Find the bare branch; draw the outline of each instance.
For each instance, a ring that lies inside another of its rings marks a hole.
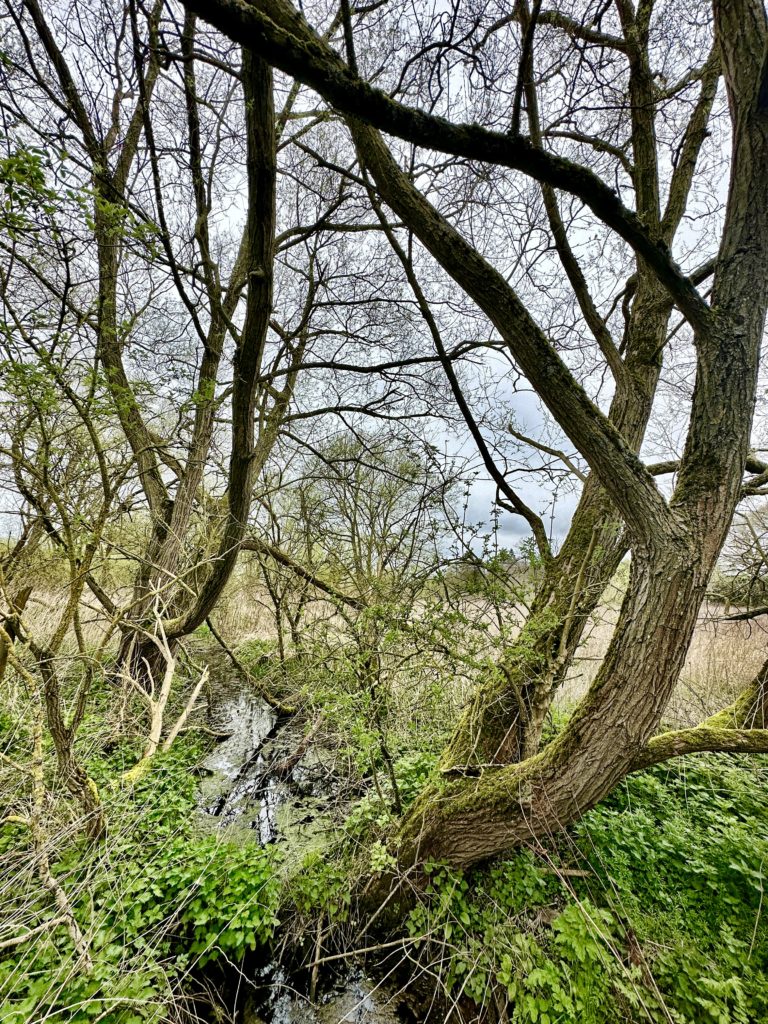
[[[284,72],[313,88],[335,107],[350,116],[415,144],[472,160],[482,160],[521,171],[539,181],[577,196],[604,222],[629,243],[648,263],[693,326],[707,326],[712,319],[708,306],[671,257],[666,247],[650,235],[638,216],[623,205],[613,189],[587,168],[539,149],[530,140],[490,131],[476,124],[456,124],[397,102],[355,75],[286,0],[206,0],[185,0],[185,4],[234,40],[253,49]]]

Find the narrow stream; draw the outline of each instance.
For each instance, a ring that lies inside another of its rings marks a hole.
[[[277,839],[276,811],[278,800],[275,780],[270,778],[263,750],[266,743],[278,735],[281,723],[278,715],[266,702],[255,694],[241,690],[214,704],[212,710],[215,730],[229,735],[204,761],[203,768],[213,773],[213,798],[204,808],[206,813],[220,819],[221,825],[247,821],[251,827],[258,830],[260,844],[265,845]]]
[[[201,787],[201,810],[218,825],[252,829],[257,832],[261,846],[289,839],[291,855],[305,852],[328,824],[331,811],[339,796],[331,753],[313,745],[295,763],[291,763],[306,731],[306,722],[277,712],[245,683],[229,673],[222,681],[216,680],[211,701],[210,720],[213,729],[226,737],[201,765],[210,774]]]
[[[417,1020],[398,999],[397,993],[388,985],[377,983],[359,970],[351,970],[338,984],[323,995],[314,1006],[288,986],[285,978],[278,970],[273,977],[270,993],[257,1009],[255,1000],[245,1006],[242,1024],[400,1024]]]
[[[209,774],[201,784],[200,809],[210,826],[256,830],[261,845],[284,843],[287,856],[298,862],[312,847],[319,846],[334,817],[347,804],[333,769],[333,752],[311,744],[298,762],[291,761],[305,734],[306,722],[278,714],[216,651],[205,651],[213,682],[209,715],[210,727],[225,737],[201,765]],[[329,980],[313,1005],[300,993],[278,964],[271,963],[255,968],[252,993],[248,995],[240,1014],[241,1024],[393,1024],[418,1020],[392,986],[371,980],[357,967]]]

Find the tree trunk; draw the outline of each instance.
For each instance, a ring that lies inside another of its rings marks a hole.
[[[671,538],[658,551],[636,554],[619,624],[594,685],[564,730],[542,753],[519,764],[484,768],[476,780],[448,778],[441,790],[424,793],[406,820],[401,834],[404,863],[429,859],[444,860],[461,867],[503,851],[531,837],[543,838],[560,830],[602,799],[628,771],[636,755],[654,732],[681,669],[707,578],[693,569],[697,555],[686,545],[677,545]],[[675,622],[675,629],[661,628],[663,622]]]
[[[404,822],[401,834],[401,861],[405,865],[431,857],[463,866],[498,853],[532,837],[544,837],[578,819],[643,760],[641,754],[657,728],[682,668],[708,582],[732,521],[748,451],[756,389],[758,361],[768,299],[765,269],[768,259],[768,200],[764,170],[768,163],[768,106],[764,57],[768,28],[761,2],[716,6],[718,36],[729,93],[734,133],[731,180],[723,240],[715,276],[710,325],[696,332],[697,373],[689,431],[669,520],[653,523],[652,543],[634,542],[630,584],[610,647],[593,686],[561,734],[539,754],[519,764],[486,769],[475,782],[459,779],[425,793]],[[669,743],[666,757],[686,750],[682,746]],[[756,696],[763,700],[764,680],[758,675]]]
[[[85,816],[85,831],[90,840],[97,841],[104,837],[106,829],[103,810],[97,787],[86,771],[75,751],[75,742],[77,727],[82,716],[87,692],[83,691],[79,694],[78,704],[71,723],[67,725],[64,719],[58,678],[52,658],[44,655],[37,657],[43,682],[43,691],[47,717],[47,723],[56,753],[60,777],[68,790],[80,804]]]
[[[629,540],[615,506],[593,473],[588,477],[563,546],[546,570],[519,638],[503,652],[497,667],[476,689],[443,757],[443,766],[506,763],[533,755],[539,748],[542,728],[556,690],[563,681],[580,642],[585,627],[628,549]],[[640,280],[626,335],[625,377],[617,384],[617,391],[609,416],[634,450],[639,451],[649,419],[658,382],[670,309],[657,282],[641,265],[638,276]]]

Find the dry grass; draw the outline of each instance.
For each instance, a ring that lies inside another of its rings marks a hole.
[[[683,672],[668,711],[670,722],[675,725],[692,725],[728,705],[756,674],[768,655],[768,620],[763,618],[749,622],[724,621],[719,606],[703,607]]]
[[[700,613],[697,626],[681,677],[666,713],[665,720],[672,727],[692,726],[731,703],[754,676],[768,655],[768,617],[746,622],[725,621],[721,607],[714,605],[704,605]],[[594,679],[608,647],[617,617],[617,610],[613,607],[602,607],[596,612],[578,656],[558,697],[558,707],[565,708],[571,706],[584,694]]]

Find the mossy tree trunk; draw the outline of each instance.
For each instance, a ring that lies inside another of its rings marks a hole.
[[[549,562],[518,640],[502,653],[497,669],[478,687],[443,757],[444,766],[510,762],[531,756],[539,750],[543,725],[555,692],[564,679],[590,617],[628,549],[629,539],[615,505],[593,474],[586,481],[568,533],[557,556]],[[598,314],[581,270],[571,251],[554,189],[543,183],[543,199],[554,243],[585,319],[613,372],[616,392],[608,415],[634,452],[640,450],[651,414],[662,365],[672,307],[665,291],[642,257],[636,260],[636,271],[624,284],[624,337],[615,340]],[[686,205],[719,82],[719,62],[713,53],[703,70],[700,92],[686,128],[680,158],[670,184],[664,211],[660,203],[660,175],[655,123],[658,100],[648,54],[650,10],[635,17],[630,4],[619,4],[628,68],[628,88],[631,116],[632,168],[636,206],[640,218],[667,247],[672,247]],[[535,82],[534,54],[525,70],[526,105],[532,142],[542,145]],[[529,25],[526,4],[522,3],[523,30]]]
[[[766,314],[768,249],[768,192],[764,172],[768,159],[768,111],[764,57],[768,28],[761,3],[716,6],[718,35],[734,127],[732,172],[723,239],[715,273],[711,320],[696,331],[697,375],[689,431],[676,487],[668,512],[650,522],[646,540],[632,536],[632,567],[628,590],[610,647],[593,686],[560,736],[535,757],[484,771],[476,782],[458,778],[423,795],[401,830],[403,863],[434,857],[465,866],[532,837],[544,837],[571,823],[606,795],[630,770],[696,750],[766,750],[764,669],[735,705],[699,728],[654,737],[682,667],[705,591],[740,497],[755,399],[758,361]]]
[[[451,122],[400,103],[360,78],[350,52],[346,64],[285,0],[217,0],[206,4],[185,0],[223,30],[313,88],[345,114],[360,159],[387,205],[487,316],[517,364],[593,473],[571,536],[521,641],[530,675],[532,736],[510,739],[527,698],[514,678],[491,681],[476,701],[452,753],[468,753],[481,763],[467,779],[463,766],[424,793],[402,824],[398,853],[403,868],[431,857],[463,866],[563,828],[605,796],[629,771],[660,758],[698,749],[753,749],[768,746],[766,730],[723,729],[708,727],[655,737],[685,658],[705,591],[739,500],[747,460],[768,291],[768,190],[764,171],[768,163],[768,25],[761,0],[714,3],[715,43],[729,98],[732,132],[731,183],[709,304],[669,256],[669,245],[680,217],[678,194],[660,214],[653,128],[646,99],[653,86],[646,52],[652,4],[616,3],[624,38],[617,47],[628,58],[638,214],[624,207],[613,190],[590,171],[536,145],[534,139]],[[696,354],[696,379],[687,439],[672,500],[666,501],[637,456],[655,387],[649,350],[644,354],[646,402],[620,386],[609,418],[589,399],[509,283],[415,187],[411,178],[403,173],[376,128],[429,149],[522,171],[543,185],[573,194],[633,248],[638,260],[638,288],[647,276],[648,305],[637,296],[634,308],[649,317],[661,352],[668,306],[676,305],[692,329]],[[600,536],[610,520],[621,523],[633,558],[629,585],[609,649],[592,687],[558,738],[536,754],[538,722],[552,687],[552,668],[566,663],[580,632],[579,623],[620,554],[623,545]],[[683,185],[695,162],[680,160]],[[607,47],[616,41],[598,32]],[[661,304],[656,316],[650,294]]]

